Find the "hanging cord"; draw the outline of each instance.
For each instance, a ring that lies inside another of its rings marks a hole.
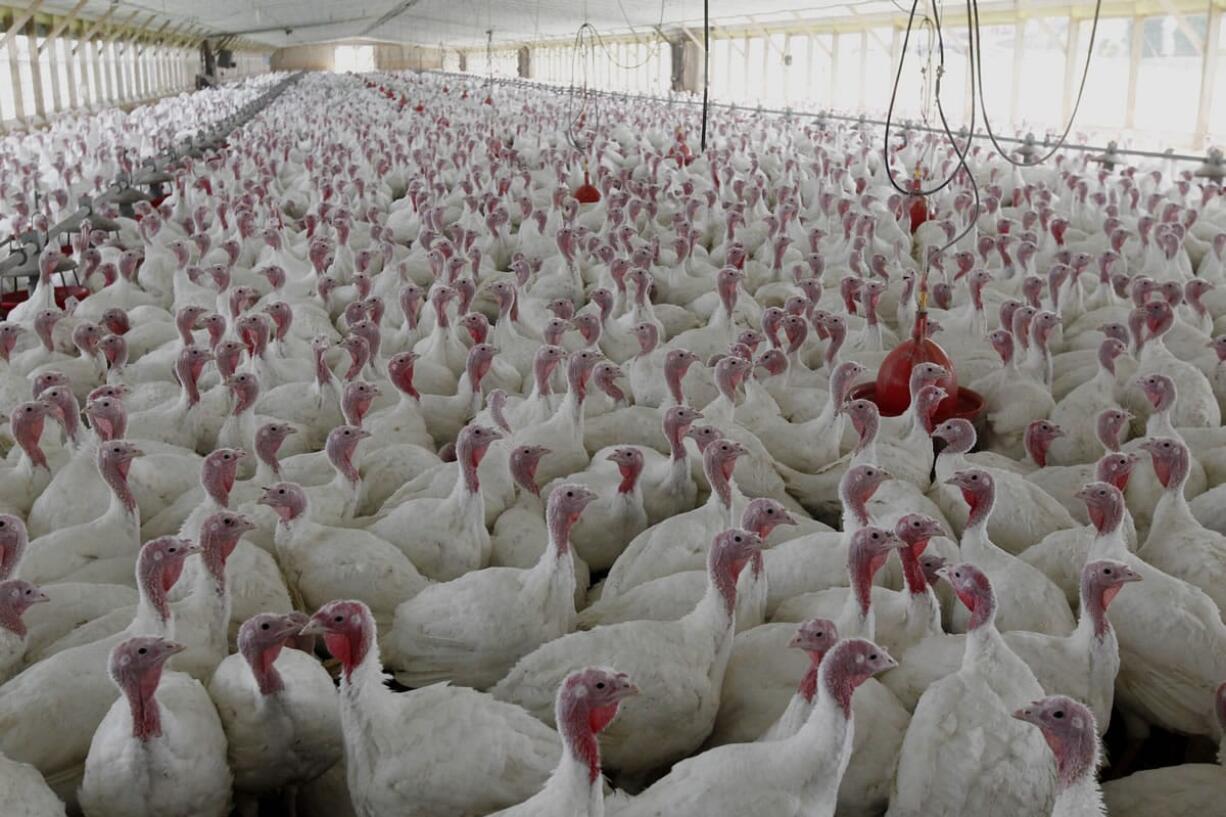
[[[709,0],[704,0],[703,9],[704,16],[703,45],[703,97],[701,115],[701,126],[700,149],[705,154],[707,146],[707,137],[709,106],[709,34],[710,30],[709,21]]]
[[[590,145],[580,144],[577,127],[582,120],[582,127],[587,128],[587,114],[591,103],[594,111],[593,95],[589,92],[588,81],[588,62],[593,53],[592,35],[595,30],[590,24],[584,23],[577,29],[571,55],[571,73],[566,111],[567,123],[565,134],[568,144],[582,155]],[[575,102],[576,76],[582,70],[581,101],[579,111],[572,116]],[[577,68],[578,61],[582,62],[581,69]]]
[[[939,192],[952,182],[959,169],[966,168],[965,158],[970,148],[970,139],[961,151],[946,119],[941,98],[941,91],[945,60],[942,24],[939,8],[933,5],[933,25],[936,32],[938,47],[938,60],[936,86],[937,109],[945,135],[959,160],[959,166],[940,183],[931,189],[906,189],[898,183],[889,160],[890,136],[898,91],[901,84],[908,46],[918,7],[919,0],[913,0],[903,41],[900,59],[891,93],[885,125],[884,143],[882,152],[887,178],[896,191],[909,196],[913,195],[928,196]],[[971,71],[971,119],[968,131],[974,134],[976,109],[974,104],[975,96],[975,77]],[[968,42],[968,60],[975,52],[975,44],[973,36]],[[968,0],[967,9],[968,27],[971,21],[971,0]]]
[[[1102,6],[1102,0],[1096,0],[1093,22],[1082,76],[1073,109],[1060,137],[1055,145],[1042,157],[1032,161],[1017,161],[1010,157],[1007,151],[999,144],[990,124],[985,97],[982,93],[983,88],[978,0],[970,0],[974,13],[974,26],[970,29],[971,35],[976,41],[975,53],[976,57],[971,69],[978,74],[978,81],[981,89],[980,104],[983,113],[985,130],[994,147],[1009,163],[1019,167],[1024,167],[1044,162],[1062,148],[1067,140],[1077,116],[1086,85]]]
[[[960,172],[964,172],[971,188],[973,199],[970,215],[963,230],[939,248],[938,253],[942,253],[954,246],[970,233],[976,224],[981,211],[981,199],[978,185],[973,173],[966,161],[973,140],[974,126],[974,105],[977,89],[977,83],[974,76],[970,76],[970,86],[972,110],[971,122],[965,147],[959,152],[956,136],[951,132],[944,110],[941,95],[941,88],[944,70],[944,53],[940,11],[934,4],[934,17],[940,52],[940,60],[937,72],[936,89],[937,109],[946,137],[953,146],[954,152],[958,159],[958,166],[950,176],[951,181]],[[978,46],[968,38],[968,61],[978,57]],[[968,29],[971,19],[971,5],[975,0],[967,0],[967,17]],[[978,84],[979,97],[982,97],[982,85]]]

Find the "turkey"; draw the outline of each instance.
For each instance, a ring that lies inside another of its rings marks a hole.
[[[775,741],[731,745],[713,749],[675,765],[669,773],[645,791],[624,803],[614,800],[607,805],[609,817],[737,817],[748,813],[768,817],[800,817],[804,815],[834,816],[839,783],[847,767],[854,730],[852,703],[854,692],[865,680],[896,665],[886,652],[867,640],[850,639],[839,642],[822,662],[817,681],[817,700],[803,725],[792,736]]]
[[[941,569],[971,614],[964,657],[959,671],[929,686],[920,699],[904,738],[895,785],[887,814],[891,817],[907,817],[931,814],[976,815],[1003,808],[1013,815],[1050,816],[1055,792],[1055,781],[1045,762],[1047,751],[1039,734],[1012,719],[1011,713],[1044,694],[1033,673],[1003,640],[995,625],[996,601],[989,577],[975,567],[965,563]]]
[[[336,691],[331,678],[314,657],[285,645],[288,640],[296,638],[308,619],[304,613],[279,614],[261,613],[244,622],[238,633],[238,652],[223,660],[208,683],[208,691],[224,729],[227,748],[227,762],[234,775],[234,785],[241,812],[257,808],[260,796],[281,795],[290,813],[295,811],[298,788],[318,778],[342,757],[343,747]]]
[[[590,667],[570,674],[559,687],[555,708],[555,717],[563,744],[562,756],[558,766],[541,791],[523,803],[494,813],[493,817],[604,817],[604,796],[598,734],[616,718],[622,700],[640,693],[627,674],[599,667]]]
[[[387,664],[405,686],[418,687],[442,680],[484,689],[498,682],[525,654],[575,629],[575,574],[571,530],[597,495],[578,483],[564,483],[551,490],[546,508],[547,544],[533,568],[491,567],[470,572],[454,580],[426,587],[396,608],[394,628],[383,638]]]
[[[758,535],[738,529],[727,529],[716,535],[709,549],[707,592],[693,610],[679,621],[637,621],[614,624],[568,635],[545,644],[522,659],[491,691],[496,698],[518,704],[548,723],[552,720],[551,694],[572,666],[599,663],[621,667],[638,679],[643,695],[626,704],[619,719],[601,734],[602,756],[608,765],[624,774],[642,773],[687,756],[707,738],[718,707],[720,689],[733,638],[738,577],[749,562],[758,556],[761,543]]]
[[[384,686],[374,621],[368,608],[359,601],[332,601],[314,614],[301,633],[322,636],[329,652],[341,662],[340,713],[349,788],[358,817],[382,817],[391,813],[405,817],[453,817],[457,814],[490,812],[525,801],[542,788],[562,754],[556,732],[520,708],[469,689],[438,684],[397,696]],[[463,766],[449,762],[459,755],[465,758]]]
[[[1101,761],[1097,724],[1094,715],[1086,706],[1067,696],[1057,695],[1038,700],[1014,713],[1016,719],[1033,725],[1039,729],[1054,755],[1057,781],[1055,802],[1050,813],[1053,817],[1102,817],[1105,813],[1102,794],[1095,776]]]
[[[108,672],[122,694],[103,719],[90,745],[79,797],[83,811],[92,817],[159,817],[176,814],[222,817],[229,814],[232,778],[226,757],[226,738],[219,717],[203,686],[196,680],[180,673],[163,674],[166,661],[186,648],[159,636],[138,636],[117,644],[109,657]]]

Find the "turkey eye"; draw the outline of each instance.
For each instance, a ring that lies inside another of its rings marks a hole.
[[[340,615],[337,615],[334,619],[335,623],[340,623],[344,621],[344,617]]]
[[[233,520],[231,519],[226,519],[224,523],[224,524],[228,526],[232,526],[233,524]]]
[[[175,553],[178,549],[174,547],[170,547],[167,552],[170,553]]]
[[[138,649],[138,654],[143,655],[147,654],[147,649],[143,647]]]
[[[738,536],[734,536],[734,542],[740,543],[742,541],[742,537]]]
[[[878,659],[878,655],[876,653],[872,653],[869,657],[870,660],[876,660]]]
[[[595,688],[599,690],[603,690],[606,686],[604,682],[598,682],[595,686]]]
[[[773,508],[768,508],[766,512],[769,515],[773,515],[775,512]]]
[[[1053,713],[1053,717],[1056,719],[1063,719],[1065,713],[1061,710],[1058,710]]]
[[[266,622],[261,625],[261,630],[268,630],[270,626],[267,622]]]

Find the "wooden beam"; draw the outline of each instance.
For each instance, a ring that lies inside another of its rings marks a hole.
[[[1193,144],[1197,147],[1203,146],[1207,136],[1212,109],[1214,102],[1215,82],[1218,70],[1220,43],[1220,32],[1222,25],[1222,10],[1215,7],[1209,9],[1207,33],[1202,66],[1200,95]],[[1226,105],[1222,100],[1218,99],[1217,104]]]
[[[1193,29],[1182,12],[1175,5],[1171,0],[1159,0],[1160,4],[1175,21],[1178,28],[1196,51],[1197,56],[1204,56],[1204,43],[1200,33]]]
[[[1069,19],[1068,42],[1065,52],[1066,56],[1063,82],[1062,121],[1067,121],[1072,115],[1072,111],[1075,99],[1078,72],[1077,67],[1077,53],[1080,39],[1081,21],[1077,19]]]
[[[705,50],[701,39],[697,38],[696,36],[688,27],[682,26],[681,30],[700,50]]]
[[[1142,20],[1138,19],[1133,22],[1131,28],[1130,61],[1129,72],[1126,95],[1125,120],[1125,128],[1130,129],[1135,128],[1135,110],[1139,70],[1143,47],[1143,32],[1144,26]]]
[[[120,43],[120,47],[117,53],[121,55],[126,53],[127,47],[134,44],[136,40],[143,36],[146,32],[147,26],[156,18],[157,14],[150,14],[146,20],[133,29],[129,29],[121,33],[116,39]]]
[[[13,23],[4,35],[3,39],[0,39],[0,48],[7,46],[22,28],[32,19],[37,11],[43,4],[44,0],[34,0],[23,14],[16,16]]]
[[[83,43],[89,42],[93,35],[99,30],[107,24],[110,19],[117,10],[119,6],[115,5],[108,8],[104,15],[93,22],[84,32],[81,36],[77,38],[77,43],[74,47],[72,53],[75,55]]]
[[[35,109],[30,121],[39,121],[46,122],[46,104],[44,86],[42,79],[42,69],[41,62],[35,57],[28,62],[32,85]],[[36,33],[36,21],[31,18],[26,25],[26,31],[27,43],[34,42]]]
[[[77,4],[68,12],[67,16],[60,18],[56,24],[52,28],[43,44],[38,48],[39,54],[46,48],[46,44],[63,33],[65,29],[75,21],[80,11],[86,4],[89,0],[78,0]]]

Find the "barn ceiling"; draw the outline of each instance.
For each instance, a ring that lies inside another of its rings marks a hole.
[[[604,34],[646,32],[662,22],[665,27],[687,24],[701,28],[703,0],[459,0],[173,0],[88,0],[79,15],[86,18],[100,18],[112,4],[119,6],[111,19],[123,19],[135,13],[137,23],[155,14],[154,28],[169,18],[174,24],[193,22],[213,32],[241,34],[249,39],[276,46],[359,38],[430,45],[467,46],[485,44],[487,31],[492,30],[494,44],[571,36],[585,19]],[[709,0],[713,25],[743,25],[897,10],[892,0],[850,0],[846,4],[825,0]],[[66,13],[78,3],[73,0],[46,0],[42,11]]]

